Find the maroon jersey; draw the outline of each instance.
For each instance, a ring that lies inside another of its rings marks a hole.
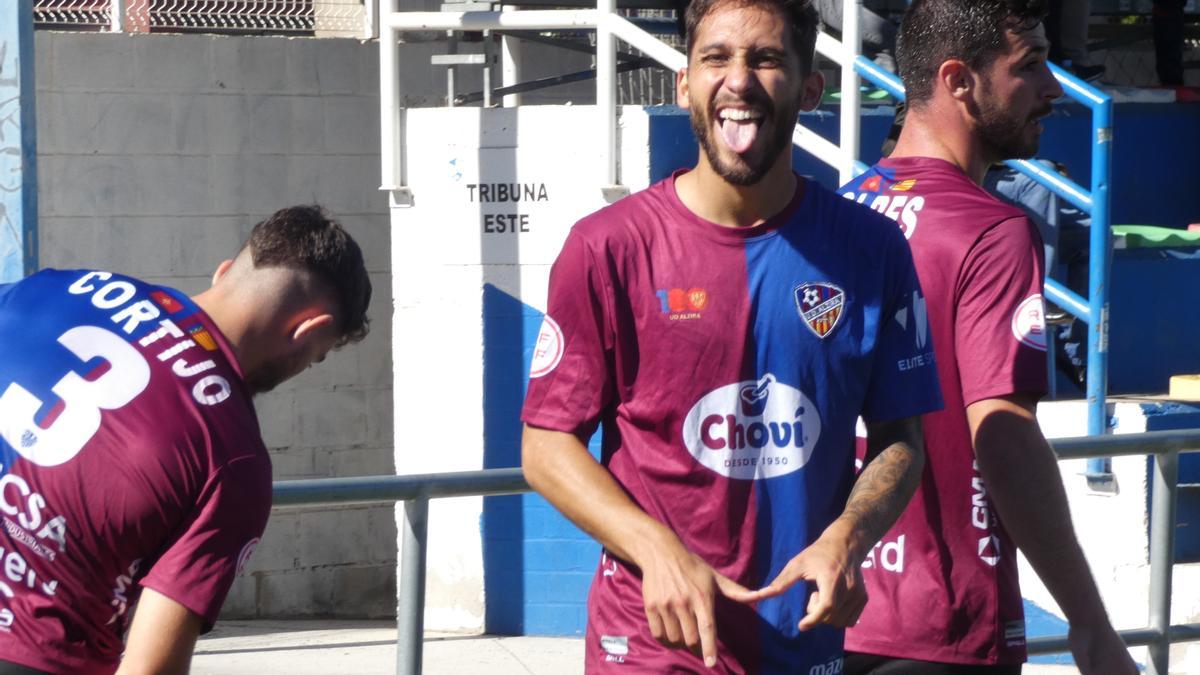
[[[247,560],[265,527],[271,499],[271,469],[252,404],[231,348],[207,316],[183,294],[106,272],[46,271],[0,289],[0,555],[0,659],[56,673],[112,673],[123,649],[122,638],[141,586],[151,588],[190,609],[210,628],[240,566]]]
[[[1043,394],[1046,384],[1046,345],[1043,316],[1041,240],[1035,228],[1020,210],[996,200],[949,162],[931,158],[886,159],[841,189],[844,196],[893,217],[909,239],[925,299],[932,340],[926,343],[935,354],[945,409],[922,416],[928,458],[922,484],[899,521],[876,547],[863,566],[871,600],[856,627],[847,632],[846,650],[921,660],[970,664],[1016,664],[1025,660],[1025,631],[1014,544],[997,518],[975,463],[965,407],[977,401],[1017,393]]]
[[[687,548],[720,572],[752,588],[766,584],[842,512],[853,480],[855,418],[881,421],[918,415],[940,406],[933,361],[921,358],[916,337],[927,329],[913,307],[922,298],[908,248],[891,222],[810,182],[782,212],[753,228],[729,228],[701,219],[679,202],[673,176],[582,220],[573,229],[551,272],[548,310],[534,354],[523,420],[536,426],[589,436],[598,423],[603,425],[603,464],[639,507],[675,532]],[[801,582],[782,595],[749,606],[717,599],[718,673],[837,673],[842,666],[842,631],[826,625],[799,633],[809,588]],[[588,602],[586,672],[637,673],[704,672],[701,659],[685,650],[669,649],[652,640],[646,618],[639,570],[606,554],[594,578]],[[902,324],[892,318],[902,311],[913,318]]]

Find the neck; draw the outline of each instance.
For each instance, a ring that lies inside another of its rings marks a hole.
[[[212,321],[230,345],[243,373],[248,372],[254,365],[255,355],[246,347],[252,342],[250,324],[238,309],[238,305],[225,296],[218,288],[214,286],[191,298]]]
[[[974,183],[982,185],[987,170],[996,160],[988,155],[976,134],[961,121],[953,116],[932,110],[919,110],[909,108],[901,134],[890,158],[913,157],[930,157],[944,160],[959,167]]]
[[[781,211],[789,204],[797,190],[803,190],[803,184],[792,171],[789,162],[791,156],[790,149],[781,153],[781,157],[760,181],[752,185],[736,185],[727,181],[713,170],[703,153],[696,167],[676,180],[676,192],[683,204],[697,216],[726,227],[750,227],[760,224]]]

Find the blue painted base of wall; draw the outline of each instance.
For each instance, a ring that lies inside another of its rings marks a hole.
[[[582,635],[586,622],[586,593],[600,556],[600,546],[561,515],[536,493],[523,495],[485,498],[481,525],[483,546],[485,597],[485,630],[492,635]],[[484,285],[484,343],[485,447],[484,468],[520,467],[520,412],[528,379],[533,343],[542,321],[542,314],[493,286]],[[598,433],[590,450],[598,456]]]

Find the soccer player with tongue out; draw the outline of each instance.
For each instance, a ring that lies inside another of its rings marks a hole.
[[[586,672],[840,673],[844,627],[853,624],[866,602],[859,565],[903,508],[920,478],[924,456],[917,417],[940,406],[935,366],[924,360],[916,338],[926,332],[916,274],[903,236],[888,219],[797,176],[790,167],[791,137],[800,109],[815,106],[823,86],[821,75],[811,72],[818,17],[808,3],[778,0],[693,0],[686,13],[688,64],[678,77],[678,103],[688,111],[701,149],[697,164],[583,219],[572,230],[551,272],[547,313],[535,344],[524,411],[523,465],[531,485],[604,546],[588,599]],[[853,436],[858,415],[866,421],[870,448],[866,468],[855,478]],[[589,455],[585,444],[599,426],[603,430],[600,462]]]

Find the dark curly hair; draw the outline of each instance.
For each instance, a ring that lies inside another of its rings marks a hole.
[[[340,223],[328,216],[322,207],[315,205],[285,207],[254,226],[245,246],[249,248],[254,267],[278,267],[307,270],[325,282],[335,292],[339,302],[341,319],[339,347],[362,340],[369,332],[369,320],[366,315],[372,292],[361,249]]]
[[[930,99],[939,67],[948,60],[960,60],[977,72],[983,70],[1008,48],[1005,35],[1009,30],[1020,33],[1034,29],[1048,13],[1047,0],[914,0],[902,19],[897,41],[897,59],[908,102],[917,107]]]

